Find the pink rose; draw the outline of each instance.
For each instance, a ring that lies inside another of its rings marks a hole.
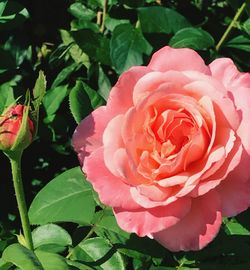
[[[199,250],[208,244],[218,233],[223,217],[233,216],[247,209],[250,203],[250,74],[239,72],[233,62],[227,58],[216,59],[208,67],[199,55],[191,49],[174,49],[166,46],[154,54],[148,66],[133,67],[121,75],[117,83],[112,89],[106,106],[100,107],[80,123],[73,136],[73,143],[83,169],[103,203],[112,207],[119,226],[126,231],[153,238],[171,251],[188,250]]]
[[[27,107],[23,105],[14,105],[7,109],[0,117],[0,149],[5,151],[6,150],[11,150],[12,147],[15,143],[19,133],[22,122],[24,110]],[[27,135],[26,137],[28,138],[23,138],[24,141],[20,142],[22,143],[22,147],[25,148],[31,143],[34,130],[33,122],[28,118],[28,122],[29,130]]]

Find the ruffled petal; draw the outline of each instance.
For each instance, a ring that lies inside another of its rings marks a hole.
[[[241,111],[242,117],[240,125],[238,130],[238,134],[242,140],[243,145],[250,156],[250,117],[249,119],[250,111],[250,73],[244,73],[239,71],[231,59],[225,58],[220,58],[213,61],[210,65],[213,77],[222,82],[227,89],[231,93],[237,109]]]
[[[117,220],[118,225],[124,230],[129,232],[133,232],[137,234],[142,237],[147,235],[151,236],[152,233],[157,232],[172,226],[182,219],[186,215],[190,209],[191,202],[189,198],[181,198],[180,200],[176,201],[169,205],[164,207],[158,207],[150,209],[146,209],[142,208],[134,211],[126,211],[125,209],[116,207],[114,209],[114,213]]]
[[[163,72],[171,70],[180,71],[189,70],[193,70],[198,71],[202,73],[210,75],[211,73],[209,67],[206,66],[202,58],[194,50],[186,48],[180,48],[176,49],[166,46],[154,53],[148,66],[150,69]]]
[[[210,242],[211,242],[218,232],[222,221],[220,209],[220,200],[218,194],[213,191],[206,194],[205,196],[199,197],[193,200],[191,208],[188,214],[179,222],[175,225],[167,229],[157,233],[153,234],[153,238],[165,247],[172,251],[178,251],[199,250],[206,246]]]
[[[86,159],[85,164],[83,169],[86,173],[88,181],[92,183],[94,189],[99,195],[100,199],[103,203],[112,207],[120,207],[131,211],[132,210],[140,208],[140,207],[132,198],[130,194],[130,187],[123,182],[121,178],[117,177],[110,173],[110,172],[107,168],[104,163],[103,150],[103,146],[95,151],[89,156]]]
[[[118,82],[115,85],[111,90],[107,103],[107,110],[114,116],[116,115],[125,113],[132,105],[133,107],[133,95],[134,87],[138,80],[146,74],[151,71],[151,70],[146,67],[142,66],[136,66],[131,68],[127,71],[120,75]]]
[[[226,88],[229,88],[229,90],[238,88],[239,87],[244,87],[249,88],[250,86],[250,73],[248,73],[240,72],[237,68],[232,60],[228,58],[221,58],[214,60],[209,66],[212,73],[212,76],[223,83]]]
[[[222,183],[218,186],[217,190],[220,196],[222,204],[222,212],[223,216],[234,216],[238,214],[247,209],[250,205],[250,174],[249,169],[250,159],[246,152],[247,151],[243,151],[239,165],[232,171]]]
[[[72,142],[74,149],[78,154],[79,159],[82,165],[84,163],[84,159],[91,153],[97,149],[102,145],[102,138],[104,130],[111,117],[107,112],[105,106],[101,106],[94,111],[88,116],[84,119],[81,122],[76,129],[73,135]]]

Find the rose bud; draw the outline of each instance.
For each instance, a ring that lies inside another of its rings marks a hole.
[[[0,149],[4,151],[9,151],[22,150],[26,148],[30,144],[32,140],[34,128],[33,123],[28,116],[26,120],[24,116],[25,108],[28,109],[28,107],[23,105],[15,105],[8,108],[0,117]],[[22,122],[27,120],[27,125],[23,125],[24,130],[27,129],[25,133],[22,130]]]

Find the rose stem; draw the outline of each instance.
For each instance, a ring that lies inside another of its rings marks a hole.
[[[218,52],[219,51],[221,46],[225,41],[229,35],[239,18],[242,14],[247,5],[246,0],[237,11],[233,19],[226,30],[216,46],[215,49]]]
[[[17,203],[21,221],[23,231],[27,246],[30,250],[34,250],[33,243],[31,233],[30,224],[28,216],[27,208],[26,204],[25,199],[21,174],[21,159],[22,153],[18,152],[19,153],[15,152],[15,154],[10,156],[11,155],[8,156],[10,160],[14,187]]]
[[[103,7],[102,17],[102,21],[100,29],[101,34],[102,33],[104,32],[105,24],[105,20],[107,12],[108,2],[108,0],[104,0]]]

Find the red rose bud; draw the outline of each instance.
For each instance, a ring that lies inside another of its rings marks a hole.
[[[16,105],[7,109],[0,118],[0,149],[6,151],[14,151],[17,149],[22,150],[26,148],[30,144],[32,140],[34,128],[33,122],[31,121],[29,117],[24,117],[25,108],[28,106],[20,105]],[[27,121],[27,125],[22,125],[22,121]],[[25,129],[22,132],[21,129]]]

